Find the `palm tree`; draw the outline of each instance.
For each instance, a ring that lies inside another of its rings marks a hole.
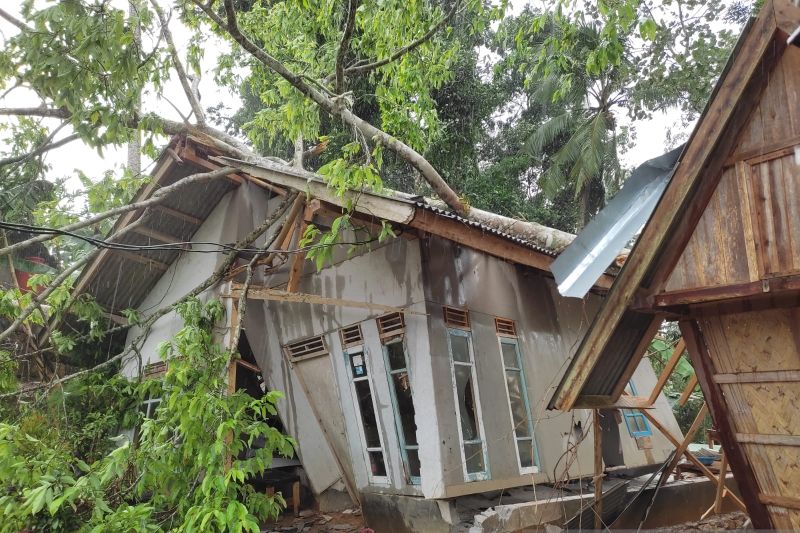
[[[538,185],[547,198],[553,198],[566,188],[574,189],[575,198],[579,203],[578,229],[582,228],[604,204],[607,189],[618,189],[622,173],[617,151],[618,133],[614,111],[625,99],[625,87],[621,81],[627,64],[610,67],[595,75],[588,74],[585,61],[600,39],[598,28],[591,24],[578,24],[571,28],[575,45],[570,51],[571,57],[548,55],[541,56],[555,65],[548,74],[540,77],[529,77],[528,106],[538,106],[544,110],[545,120],[528,138],[523,150],[536,161],[540,171]],[[552,23],[539,35],[549,31],[549,36],[562,30],[564,22]],[[547,44],[541,35],[532,49],[537,56]]]

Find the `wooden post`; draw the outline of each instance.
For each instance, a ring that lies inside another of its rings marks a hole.
[[[649,403],[652,404],[655,402],[678,363],[685,349],[685,342],[682,337],[676,345],[672,354],[669,360],[662,371],[659,377],[656,385],[649,398]]]
[[[593,409],[594,440],[594,501],[593,505],[594,509],[594,530],[602,530],[603,526],[602,515],[602,492],[603,470],[602,445],[602,432],[599,409]]]
[[[692,393],[696,387],[698,383],[698,379],[696,373],[691,376],[684,389],[678,401],[679,406],[684,406],[687,402]]]
[[[660,479],[660,484],[663,485],[671,473],[677,466],[692,440],[692,438],[704,420],[708,412],[706,403],[704,402],[697,414],[690,428],[687,432],[682,443],[678,447],[672,460],[667,468],[663,473]]]
[[[765,505],[760,501],[758,484],[753,471],[740,445],[736,439],[735,431],[720,386],[712,380],[715,371],[698,324],[693,320],[681,320],[679,324],[688,352],[719,435],[726,456],[736,480],[743,499],[747,504],[747,512],[751,519],[755,529],[773,529],[772,521]]]
[[[727,469],[727,458],[723,450],[719,475],[719,482],[715,499],[714,508],[714,514],[720,514],[722,509],[722,501],[727,491],[725,484]]]
[[[652,414],[645,410],[641,410],[642,413],[650,422],[654,426],[677,448],[681,445],[677,438],[670,433]],[[718,483],[718,477],[716,476],[692,454],[684,450],[684,455],[707,477],[714,483]],[[747,509],[743,502],[731,492],[726,493],[742,511],[747,512]]]

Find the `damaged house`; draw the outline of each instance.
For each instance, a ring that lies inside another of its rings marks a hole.
[[[279,409],[281,428],[298,441],[297,461],[275,462],[295,473],[322,510],[360,504],[369,524],[391,524],[396,531],[445,529],[459,520],[456,502],[463,497],[523,486],[530,501],[536,500],[535,485],[593,476],[591,409],[552,414],[546,403],[593,318],[613,278],[604,274],[584,299],[560,297],[548,268],[558,253],[520,237],[511,218],[502,230],[465,220],[418,197],[389,192],[379,194],[366,191],[341,199],[314,174],[279,165],[267,169],[223,158],[194,138],[175,138],[158,161],[152,179],[137,195],[139,201],[186,175],[226,165],[240,169],[226,178],[192,184],[145,214],[136,211],[119,219],[117,227],[140,222],[120,240],[132,244],[187,242],[186,250],[103,251],[76,283],[79,291],[90,293],[113,316],[130,307],[146,314],[183,296],[209,276],[223,260],[223,253],[201,253],[211,243],[235,243],[269,217],[290,191],[300,191],[299,201],[274,226],[284,250],[296,251],[305,225],[330,226],[348,200],[356,199],[353,221],[362,228],[343,237],[344,242],[370,241],[355,248],[336,246],[331,261],[319,270],[300,253],[269,254],[254,273],[247,292],[248,305],[238,348],[243,358],[231,366],[230,384],[257,394],[266,389],[283,391]],[[664,462],[673,448],[638,412],[621,405],[618,418],[606,418],[604,460],[607,467],[633,467]],[[144,374],[157,375],[169,363],[158,360],[156,347],[183,327],[180,318],[171,312],[155,322],[141,348]],[[229,344],[248,257],[242,257],[222,282],[201,295],[202,299],[222,298],[228,308],[224,342]],[[637,366],[627,383],[630,389],[652,390],[657,378],[646,360]],[[677,434],[681,433],[666,399],[660,395],[651,411]],[[381,220],[389,221],[395,236],[380,242]],[[126,376],[140,372],[134,357],[122,366]],[[134,326],[127,334],[129,343],[141,333]]]

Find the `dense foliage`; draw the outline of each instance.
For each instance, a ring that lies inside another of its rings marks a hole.
[[[114,375],[114,371],[85,377],[37,399],[37,403],[5,408],[0,428],[0,531],[12,533],[35,528],[50,531],[259,531],[260,522],[276,515],[284,504],[281,495],[270,496],[256,491],[249,482],[271,464],[273,455],[293,456],[293,442],[265,422],[281,395],[274,391],[256,399],[242,392],[228,393],[224,370],[235,355],[216,344],[214,326],[222,317],[222,307],[217,301],[206,304],[191,299],[177,309],[186,323],[172,342],[161,345],[160,356],[170,363],[163,379],[138,382]],[[139,410],[141,402],[152,397],[162,400],[147,419]],[[123,430],[136,428],[132,443]]]

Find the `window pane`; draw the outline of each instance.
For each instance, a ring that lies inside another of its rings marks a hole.
[[[509,401],[511,409],[515,433],[517,437],[527,437],[531,436],[531,432],[522,384],[521,379],[521,372],[509,369],[506,373],[506,378],[508,389]]]
[[[386,471],[385,464],[382,452],[375,451],[368,452],[370,462],[371,474],[374,476],[386,476]]]
[[[476,443],[474,444],[465,444],[464,447],[467,471],[469,473],[476,473],[485,471],[483,456],[483,447],[482,443]]]
[[[467,337],[465,336],[450,333],[450,337],[453,360],[459,362],[470,362],[469,351],[469,342]]]
[[[519,452],[520,464],[522,468],[528,468],[534,466],[533,439],[518,439],[517,443]]]
[[[368,380],[361,380],[354,383],[358,403],[361,415],[363,428],[367,447],[380,447],[379,431],[372,402],[370,385]]]
[[[359,377],[363,377],[367,375],[367,369],[363,352],[356,352],[348,354],[350,362],[353,377],[357,378]]]
[[[519,368],[519,362],[517,356],[516,349],[515,345],[505,342],[501,342],[502,354],[505,367]]]
[[[408,465],[409,470],[409,474],[414,477],[420,477],[420,463],[419,459],[418,450],[414,449],[407,449]]]
[[[397,370],[406,368],[405,356],[402,342],[397,342],[386,345],[387,355],[390,370]]]
[[[412,397],[408,373],[403,371],[391,375],[393,382],[398,412],[397,415],[399,419],[402,430],[404,441],[406,445],[417,445],[415,417],[415,412]]]
[[[462,438],[465,440],[479,439],[480,437],[477,427],[476,412],[471,376],[473,370],[471,366],[460,365],[456,364],[454,369],[458,401],[458,408],[460,413],[462,434]]]

